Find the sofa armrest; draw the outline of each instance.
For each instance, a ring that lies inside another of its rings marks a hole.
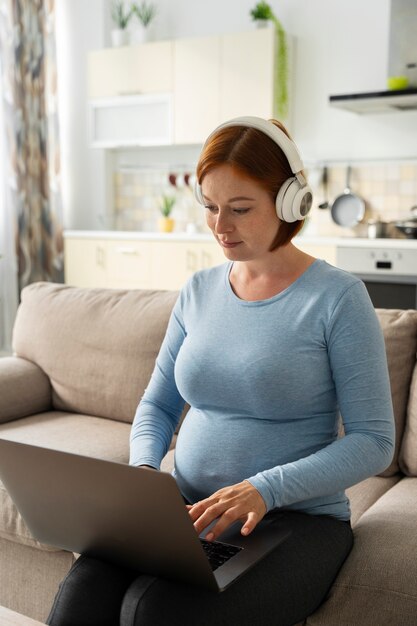
[[[49,379],[46,375],[35,363],[22,358],[13,356],[0,358],[0,423],[4,423],[51,409],[51,387]]]

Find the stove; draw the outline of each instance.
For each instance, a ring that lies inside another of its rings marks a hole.
[[[346,246],[337,248],[336,259],[336,266],[352,273],[363,280],[373,303],[376,308],[417,309],[417,248],[399,248],[391,247],[387,248]]]

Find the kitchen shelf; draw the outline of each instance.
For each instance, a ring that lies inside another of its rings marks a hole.
[[[359,114],[367,114],[393,112],[399,112],[413,110],[417,110],[417,88],[410,88],[406,89],[393,91],[393,90],[363,93],[346,94],[329,96],[329,102],[330,106],[347,110]]]

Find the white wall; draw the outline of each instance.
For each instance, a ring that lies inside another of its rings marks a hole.
[[[89,50],[104,47],[106,32],[109,27],[106,17],[107,12],[104,0],[56,0],[57,54],[60,129],[62,152],[62,172],[61,185],[62,189],[65,227],[91,229],[98,226],[97,216],[102,210],[105,200],[106,189],[104,180],[105,166],[105,152],[90,149],[88,139],[87,72],[87,54]]]
[[[334,0],[289,0],[291,4],[288,28],[296,38],[298,52],[296,62],[294,113],[294,131],[306,159],[388,159],[406,157],[413,158],[417,156],[417,111],[368,115],[360,115],[328,107],[328,95],[386,90],[386,79],[388,74],[389,24],[390,5],[389,0],[346,0],[334,2]]]
[[[271,0],[270,4],[288,32],[296,38],[296,49],[292,132],[307,162],[331,160],[417,158],[417,111],[361,116],[328,107],[329,94],[384,90],[387,79],[390,0]],[[88,148],[87,131],[86,74],[87,50],[110,45],[110,0],[56,0],[60,26],[59,53],[60,87],[63,93],[62,119],[66,191],[64,199],[66,226],[73,228],[92,228],[99,225],[97,215],[103,211],[106,194],[104,175],[104,154]],[[156,40],[245,30],[252,28],[249,12],[256,0],[153,0],[159,9],[152,33]]]

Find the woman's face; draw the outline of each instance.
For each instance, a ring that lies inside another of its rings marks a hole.
[[[278,232],[280,221],[276,214],[275,205],[267,191],[254,180],[247,177],[231,165],[225,164],[215,168],[205,175],[202,182],[202,189],[206,210],[206,219],[207,223],[228,259],[236,261],[245,261],[261,259],[271,254],[270,248]]]

